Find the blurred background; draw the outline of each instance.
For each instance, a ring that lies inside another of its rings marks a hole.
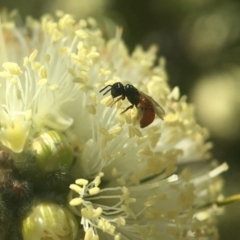
[[[164,56],[167,61],[167,71],[169,75],[169,82],[172,87],[177,85],[180,87],[181,93],[188,96],[188,101],[196,104],[196,115],[199,122],[210,130],[211,136],[210,140],[214,142],[213,156],[221,162],[227,161],[230,167],[230,171],[224,174],[226,180],[225,187],[225,196],[240,192],[240,62],[240,0],[147,0],[58,0],[17,0],[10,0],[6,1],[0,0],[0,7],[6,7],[10,10],[17,8],[23,17],[30,15],[37,18],[47,12],[53,13],[57,9],[73,14],[78,18],[85,18],[89,16],[96,18],[105,31],[107,38],[115,35],[115,24],[123,26],[124,30],[123,38],[131,53],[135,45],[140,44],[146,49],[154,43],[160,47],[159,56]],[[226,214],[219,217],[220,240],[235,239],[240,239],[240,203],[236,203],[226,207]]]

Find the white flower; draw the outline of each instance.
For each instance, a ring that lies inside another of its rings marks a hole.
[[[207,131],[195,123],[193,107],[186,103],[186,96],[180,97],[179,88],[169,89],[164,59],[160,58],[157,66],[153,66],[156,59],[156,47],[151,47],[147,52],[138,46],[130,56],[121,39],[122,30],[118,28],[115,38],[108,41],[104,39],[94,19],[82,20],[77,22],[69,15],[64,15],[56,21],[50,16],[44,16],[40,22],[29,18],[26,25],[21,29],[7,19],[1,23],[2,30],[0,38],[1,60],[2,69],[0,73],[1,88],[0,99],[0,138],[2,150],[15,162],[10,167],[17,166],[18,174],[12,173],[14,180],[21,176],[35,190],[27,189],[28,194],[27,198],[36,216],[38,211],[34,201],[48,201],[58,203],[58,198],[68,199],[69,207],[79,223],[79,232],[76,238],[74,234],[68,235],[67,231],[59,232],[55,228],[48,229],[46,224],[36,234],[36,239],[47,237],[51,239],[164,239],[217,239],[217,232],[214,222],[214,213],[221,211],[217,207],[218,198],[221,194],[222,181],[219,175],[228,168],[226,164],[220,165],[200,162],[209,158],[210,143],[206,143]],[[105,96],[98,92],[105,86],[116,82],[129,83],[144,93],[149,95],[163,107],[165,112],[164,120],[157,118],[146,128],[139,128],[139,109],[134,108],[122,114],[118,114],[131,104],[126,100],[117,102],[114,106],[110,107],[113,101],[110,93]],[[69,194],[63,197],[62,180],[59,175],[74,178],[70,187]],[[25,238],[32,230],[29,218],[35,215],[31,214],[24,221],[23,231]],[[33,164],[36,174],[29,177],[31,167],[28,162]],[[46,188],[39,183],[38,178],[45,180]],[[192,165],[192,170],[185,168],[188,164]],[[62,154],[67,157],[61,159]]]

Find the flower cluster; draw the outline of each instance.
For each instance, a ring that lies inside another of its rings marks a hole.
[[[186,103],[186,96],[181,96],[177,87],[171,90],[168,84],[164,58],[160,58],[155,66],[157,48],[153,45],[147,52],[138,46],[130,56],[121,38],[122,29],[118,28],[113,39],[105,40],[102,32],[93,18],[77,21],[71,16],[58,12],[56,21],[52,16],[46,15],[39,21],[29,18],[24,26],[17,26],[13,14],[2,14],[0,42],[0,64],[2,68],[0,72],[0,141],[1,145],[0,168],[0,227],[2,239],[63,239],[67,240],[128,239],[217,239],[214,214],[220,211],[215,204],[221,195],[222,181],[219,175],[228,168],[226,164],[218,166],[216,162],[208,162],[211,144],[206,142],[207,132],[195,122],[193,106]],[[127,100],[119,101],[112,107],[113,100],[111,94],[104,96],[99,93],[100,89],[116,82],[129,83],[152,98],[162,106],[165,112],[164,120],[157,117],[146,129],[139,126],[139,108],[134,108],[119,115],[129,104]],[[14,227],[8,223],[14,218]]]

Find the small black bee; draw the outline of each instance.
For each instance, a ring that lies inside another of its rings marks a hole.
[[[128,84],[124,86],[121,82],[117,82],[112,85],[108,85],[99,91],[101,92],[105,90],[106,88],[110,87],[103,95],[107,94],[110,90],[113,98],[119,97],[114,101],[113,105],[120,100],[124,100],[126,97],[128,100],[132,105],[131,105],[124,110],[121,114],[131,109],[135,106],[136,107],[141,107],[143,111],[143,115],[140,121],[140,125],[142,129],[143,128],[147,126],[153,122],[155,118],[155,114],[157,114],[162,120],[165,113],[162,107],[152,98],[146,94],[140,91],[132,85]]]

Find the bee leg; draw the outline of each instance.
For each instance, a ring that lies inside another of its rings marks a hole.
[[[130,106],[125,109],[125,110],[120,113],[121,114],[122,114],[129,110],[130,108],[131,110],[134,106],[135,105],[130,105]]]
[[[123,99],[123,96],[122,96],[118,98],[113,102],[113,105],[112,103],[111,108],[117,101],[118,103],[118,101]]]

